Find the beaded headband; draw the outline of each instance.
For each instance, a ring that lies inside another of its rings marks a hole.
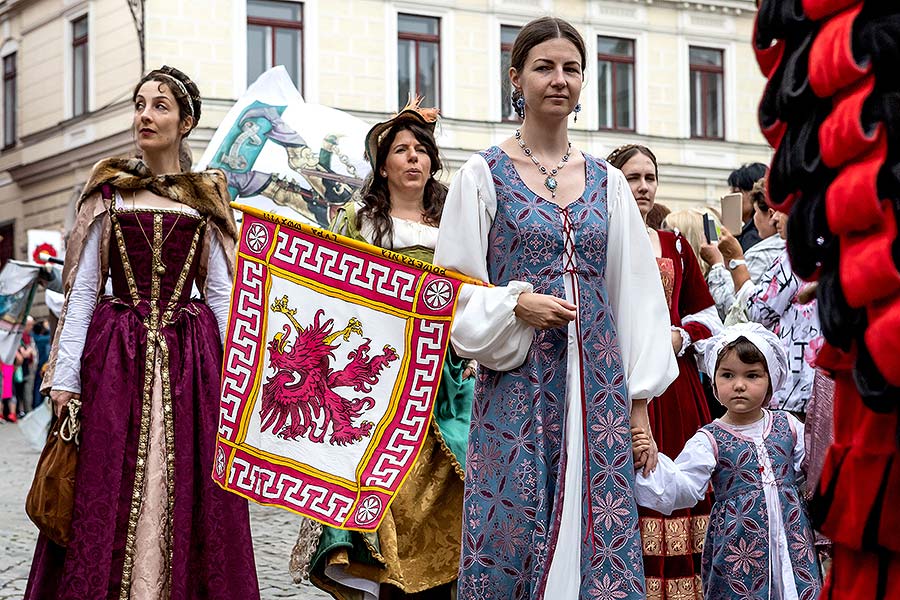
[[[193,118],[195,117],[194,108],[194,103],[196,100],[189,92],[185,84],[177,78],[165,71],[170,67],[164,66],[162,68],[155,70],[148,74],[148,78],[152,79],[161,78],[173,82],[182,94],[188,98],[188,113]]]

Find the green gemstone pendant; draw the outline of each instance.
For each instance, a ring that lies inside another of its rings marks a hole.
[[[548,176],[545,180],[544,185],[552,194],[555,198],[555,191],[558,186],[557,180],[552,176]]]

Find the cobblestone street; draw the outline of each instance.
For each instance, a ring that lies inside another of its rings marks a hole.
[[[37,533],[24,511],[24,501],[39,453],[28,448],[16,425],[0,422],[0,471],[3,481],[0,491],[0,600],[22,599],[24,592]],[[288,569],[289,554],[296,537],[298,516],[279,509],[265,508],[251,503],[250,510],[257,568],[262,599],[323,600],[331,597],[310,586],[297,587],[292,581]]]

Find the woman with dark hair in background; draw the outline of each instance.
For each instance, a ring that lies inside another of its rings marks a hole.
[[[147,75],[134,87],[132,127],[142,159],[106,159],[95,165],[78,204],[78,215],[68,243],[64,277],[66,296],[44,381],[56,411],[80,404],[80,436],[70,543],[59,547],[42,534],[39,538],[25,595],[26,599],[144,599],[259,598],[246,499],[220,489],[211,479],[218,415],[223,342],[229,306],[236,234],[224,174],[219,171],[192,172],[183,141],[200,119],[201,105],[198,87],[181,71],[166,66]],[[112,280],[113,294],[100,296],[107,278]],[[205,297],[190,298],[194,283]]]
[[[679,372],[677,379],[649,405],[650,430],[660,451],[668,456],[677,456],[698,429],[712,420],[692,348],[693,344],[720,332],[723,327],[692,247],[680,234],[646,227],[665,291],[671,328],[671,349],[676,353]],[[700,560],[712,502],[707,496],[692,508],[675,511],[669,516],[643,507],[639,508],[645,572],[648,598],[664,600],[703,599],[700,575]],[[641,214],[645,219],[654,204],[658,185],[658,167],[655,155],[645,146],[631,144],[617,148],[608,157],[609,163],[621,169],[631,189]]]
[[[413,467],[376,533],[361,533],[325,527],[305,519],[292,560],[301,572],[308,561],[312,583],[339,599],[408,598],[450,599],[459,564],[466,443],[472,402],[474,365],[448,348],[434,408],[432,428]],[[434,176],[442,169],[434,134],[437,110],[420,108],[416,100],[393,118],[374,126],[366,136],[366,152],[373,170],[362,192],[362,202],[344,205],[331,228],[346,236],[428,262],[432,261],[447,190]]]
[[[674,355],[666,343],[669,328],[662,287],[640,216],[621,171],[571,146],[567,118],[578,111],[586,60],[583,38],[566,20],[544,17],[523,27],[513,44],[509,74],[517,109],[525,120],[514,136],[470,158],[457,174],[449,190],[434,262],[493,284],[493,288],[462,286],[450,341],[461,356],[477,358],[480,364],[468,446],[459,598],[481,598],[571,600],[596,597],[635,600],[646,598],[637,511],[632,491],[635,463],[631,447],[631,426],[648,432],[647,401],[667,388],[677,373]],[[650,443],[637,459],[637,465],[649,471],[655,466],[656,450]]]

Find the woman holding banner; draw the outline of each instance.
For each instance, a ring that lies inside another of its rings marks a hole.
[[[326,527],[305,520],[291,564],[308,565],[313,583],[338,598],[450,598],[459,563],[466,444],[473,392],[474,361],[465,360],[448,350],[434,407],[432,428],[412,469],[376,533],[360,533]],[[373,170],[362,191],[362,203],[345,205],[331,228],[345,236],[431,263],[447,188],[433,177],[442,167],[433,133],[438,111],[421,108],[413,101],[391,120],[375,125],[366,136],[366,153]]]
[[[465,489],[459,598],[481,598],[574,600],[594,596],[638,600],[646,597],[637,509],[632,492],[635,465],[631,449],[631,426],[649,431],[647,402],[664,391],[677,375],[663,288],[641,216],[623,174],[603,161],[576,150],[569,141],[568,116],[578,112],[586,55],[583,38],[568,22],[545,16],[522,28],[512,48],[510,75],[516,106],[524,120],[515,136],[472,157],[460,170],[449,190],[434,263],[495,284],[495,288],[462,288],[450,341],[461,356],[477,358],[480,364],[470,428]],[[649,472],[656,464],[654,444],[638,457],[637,466]]]
[[[190,173],[190,155],[183,140],[198,123],[201,107],[199,88],[181,71],[166,66],[143,77],[133,91],[133,134],[143,159],[107,159],[95,165],[79,202],[77,219],[69,239],[65,269],[66,297],[44,382],[57,412],[80,401],[80,442],[70,540],[65,548],[40,535],[25,596],[29,599],[168,598],[259,598],[246,500],[220,489],[211,479],[218,414],[220,369],[229,302],[236,230],[223,173],[216,171]],[[190,299],[193,284],[204,293],[204,300]],[[108,278],[112,283],[112,295],[100,295]]]

